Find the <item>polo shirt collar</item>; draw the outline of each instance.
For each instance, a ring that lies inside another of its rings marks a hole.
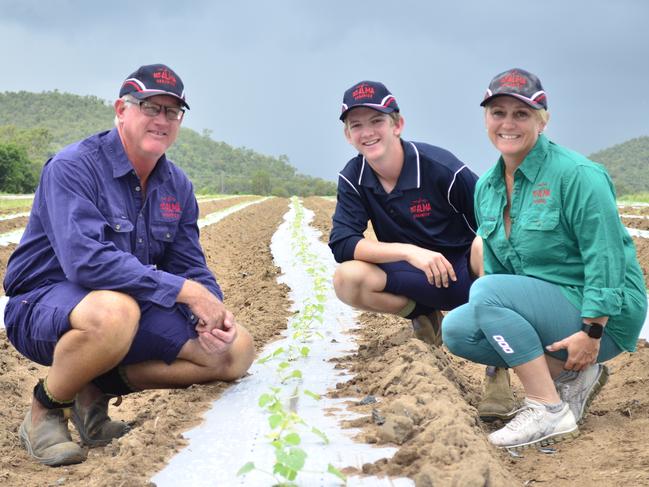
[[[404,153],[404,163],[400,174],[394,189],[401,191],[420,187],[421,183],[421,164],[419,152],[415,145],[412,142],[400,140]],[[366,159],[361,154],[362,164],[358,182],[359,185],[374,188],[381,186],[379,181]]]

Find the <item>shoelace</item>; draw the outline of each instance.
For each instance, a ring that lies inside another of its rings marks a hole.
[[[536,420],[540,418],[542,414],[542,407],[527,404],[520,408],[515,412],[515,417],[505,426],[509,429],[513,431],[517,431],[521,427],[531,420]]]

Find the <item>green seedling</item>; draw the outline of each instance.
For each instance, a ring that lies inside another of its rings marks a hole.
[[[302,440],[296,429],[303,427],[326,444],[330,443],[327,434],[315,427],[309,427],[306,423],[296,412],[300,395],[300,384],[303,377],[301,369],[292,368],[292,364],[309,356],[311,349],[307,346],[290,345],[286,347],[281,347],[257,361],[262,364],[275,359],[280,360],[276,368],[281,386],[294,379],[299,381],[288,399],[288,406],[283,405],[282,387],[271,387],[269,392],[261,395],[258,402],[260,407],[268,413],[268,422],[271,432],[267,435],[275,453],[275,463],[271,472],[257,468],[253,461],[241,467],[237,475],[244,475],[254,470],[273,476],[276,486],[295,486],[294,481],[305,464],[307,453],[299,446]],[[305,268],[313,283],[313,296],[304,301],[300,309],[292,319],[289,326],[294,330],[291,338],[302,343],[324,338],[321,332],[311,329],[315,325],[324,323],[325,304],[330,287],[326,266],[318,262],[318,256],[310,251],[309,244],[303,231],[304,210],[299,200],[293,196],[292,200],[295,216],[291,224],[291,245],[294,255]],[[326,471],[345,483],[346,476],[330,463]],[[305,389],[301,394],[315,400],[321,400],[321,395]]]

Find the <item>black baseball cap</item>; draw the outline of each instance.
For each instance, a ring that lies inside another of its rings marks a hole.
[[[119,93],[119,97],[129,94],[137,99],[141,100],[158,95],[168,95],[176,98],[188,109],[190,108],[185,99],[184,86],[180,77],[170,68],[163,64],[152,64],[142,66],[133,73],[129,75],[122,85]]]
[[[360,81],[344,92],[342,107],[342,112],[339,118],[342,122],[350,110],[357,107],[363,106],[385,113],[400,112],[395,97],[389,91],[383,83],[372,81]]]
[[[522,101],[535,109],[547,109],[547,98],[544,90],[538,77],[528,71],[518,68],[514,68],[499,74],[492,79],[486,92],[483,100],[480,105],[484,107],[487,104],[495,97],[505,95],[512,96]]]

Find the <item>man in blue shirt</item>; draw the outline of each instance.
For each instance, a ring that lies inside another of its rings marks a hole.
[[[341,263],[334,274],[334,287],[339,299],[352,306],[366,310],[389,313],[411,319],[416,336],[434,346],[441,346],[441,310],[450,310],[468,301],[469,288],[474,279],[482,273],[482,251],[480,239],[476,239],[473,197],[477,176],[450,152],[427,144],[410,142],[401,139],[404,122],[395,98],[381,82],[361,81],[345,92],[340,120],[344,122],[345,138],[360,154],[348,162],[339,175],[337,202],[329,244],[337,261]],[[481,417],[508,417],[515,407],[505,370],[489,370],[483,402],[479,408]],[[378,240],[364,238],[369,220]]]
[[[71,440],[64,410],[68,410],[84,445],[102,445],[128,432],[127,424],[108,418],[108,399],[138,390],[182,387],[215,380],[233,380],[244,374],[253,360],[254,350],[250,335],[223,305],[221,290],[207,266],[199,241],[198,208],[191,183],[183,172],[164,156],[176,138],[187,106],[181,78],[165,64],[142,66],[124,81],[114,107],[116,127],[65,148],[45,164],[26,230],[9,262],[4,283],[9,300],[4,314],[8,338],[24,356],[49,368],[47,377],[36,385],[32,405],[20,428],[20,438],[30,455],[41,463],[53,466],[82,462],[87,452]]]

